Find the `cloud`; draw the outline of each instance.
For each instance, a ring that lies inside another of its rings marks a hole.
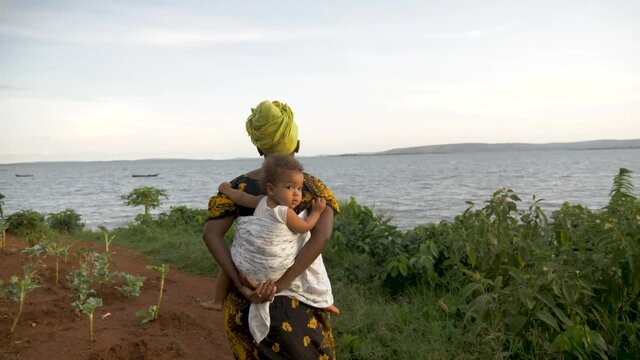
[[[125,8],[117,10],[126,12],[123,16],[117,16],[106,11],[84,11],[80,10],[62,11],[55,9],[33,9],[11,10],[0,14],[0,36],[77,43],[111,43],[156,46],[209,45],[220,45],[236,43],[294,41],[331,36],[336,32],[325,28],[283,28],[279,25],[273,26],[253,26],[247,18],[208,17],[193,13],[182,13],[169,16],[165,11],[153,9]]]
[[[180,28],[172,29],[159,29],[145,29],[135,33],[129,34],[125,40],[129,42],[150,45],[175,46],[196,44],[209,45],[254,42],[269,42],[292,41],[328,36],[328,32],[321,30],[302,30],[286,31],[266,29],[253,29],[238,31],[219,31],[211,29],[184,29]]]
[[[3,92],[21,92],[30,90],[30,88],[24,86],[20,86],[12,84],[4,83],[0,83],[0,93]]]
[[[465,30],[448,32],[441,32],[429,33],[424,36],[432,38],[476,38],[485,36],[492,35],[499,33],[514,25],[513,22],[485,28]]]

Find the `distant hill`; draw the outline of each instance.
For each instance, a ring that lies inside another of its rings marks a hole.
[[[592,150],[615,149],[627,149],[640,148],[640,139],[634,139],[632,140],[599,140],[579,142],[557,143],[534,144],[528,143],[499,143],[495,144],[487,143],[465,143],[453,144],[433,145],[403,148],[398,148],[380,152],[361,154],[351,154],[354,155],[389,155],[412,154],[464,153],[483,152],[520,151],[568,150]]]

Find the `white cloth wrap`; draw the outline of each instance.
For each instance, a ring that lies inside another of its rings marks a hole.
[[[310,237],[309,232],[302,234],[296,234],[289,229],[286,224],[253,216],[244,216],[236,219],[237,223],[236,233],[231,249],[231,256],[238,270],[247,273],[258,283],[268,280],[277,280],[293,263],[298,252]],[[280,292],[275,296],[289,296],[314,307],[323,308],[333,304],[333,299],[330,282],[327,273],[320,255],[306,270],[293,281],[288,288]],[[258,343],[265,338],[269,331],[270,324],[269,301],[258,304],[251,303],[248,317],[250,333]],[[307,215],[305,212],[299,216]]]
[[[285,224],[252,216],[238,217],[236,232],[231,249],[231,256],[237,268],[251,276],[258,283],[271,279],[278,279],[293,264],[298,251],[297,241],[300,234],[293,233]]]

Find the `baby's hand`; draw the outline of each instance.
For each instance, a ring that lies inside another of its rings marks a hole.
[[[233,189],[231,184],[228,182],[224,182],[220,184],[218,189],[220,193],[225,193],[225,190]]]
[[[326,206],[326,200],[323,198],[312,199],[312,211],[323,212]]]

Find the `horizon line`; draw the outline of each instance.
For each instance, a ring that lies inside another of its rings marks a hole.
[[[392,151],[424,147],[450,146],[461,145],[537,145],[541,146],[548,145],[585,143],[607,141],[640,141],[640,138],[634,138],[630,139],[599,139],[578,141],[560,142],[543,142],[539,143],[531,142],[499,142],[495,143],[487,142],[468,142],[422,145],[411,146],[399,148],[393,148],[381,151],[367,152],[357,152],[333,154],[301,155],[295,155],[299,158],[352,156],[373,155],[379,154],[382,155],[389,155],[381,153]],[[77,163],[100,162],[125,162],[148,161],[164,161],[168,160],[191,161],[220,161],[245,160],[258,159],[253,157],[238,157],[221,159],[205,158],[171,158],[173,157],[161,158],[152,157],[150,158],[127,159],[91,160],[47,160],[25,161],[0,163],[0,166],[11,165],[36,164],[45,163]]]

